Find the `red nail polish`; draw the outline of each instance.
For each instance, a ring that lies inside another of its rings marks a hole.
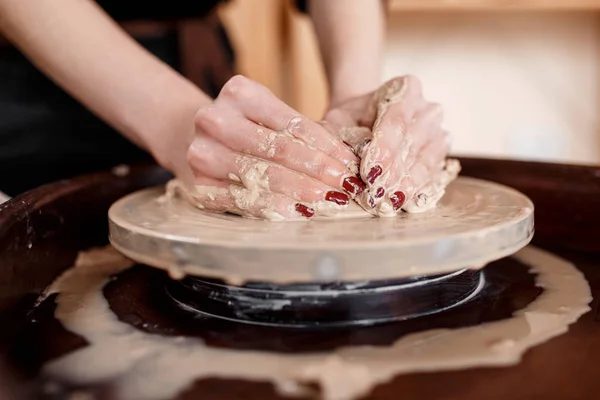
[[[349,143],[345,141],[342,141],[343,143],[351,149],[353,149],[352,145]]]
[[[344,180],[342,185],[345,190],[349,193],[353,194],[354,195],[359,195],[364,191],[365,187],[364,183],[357,177],[353,176],[352,176],[345,179]]]
[[[373,184],[374,182],[382,173],[383,172],[381,166],[377,165],[371,169],[366,178],[366,179],[369,184]]]
[[[374,197],[377,198],[382,198],[385,193],[385,191],[383,187],[379,187],[376,192]]]
[[[332,191],[331,191],[326,194],[326,195],[325,199],[328,201],[333,202],[339,205],[346,205],[348,204],[350,200],[349,196],[344,193]]]
[[[314,216],[314,211],[313,209],[301,204],[296,204],[295,208],[297,212],[298,212],[302,215],[307,218],[310,218]]]
[[[400,209],[403,205],[406,199],[406,198],[405,194],[401,191],[397,191],[399,192],[395,192],[391,197],[390,195],[390,200],[394,208],[394,210],[396,210]]]

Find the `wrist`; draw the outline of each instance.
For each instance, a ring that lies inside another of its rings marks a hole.
[[[195,130],[194,121],[195,115],[200,108],[211,103],[212,99],[188,81],[182,78],[183,84],[176,85],[172,82],[157,92],[161,95],[161,100],[156,102],[153,114],[144,120],[138,125],[137,130],[146,148],[158,163],[178,177],[185,180],[190,179],[192,175],[187,162],[187,151],[193,139]]]
[[[342,104],[352,99],[374,92],[381,84],[381,74],[380,67],[381,63],[379,59],[361,60],[356,56],[344,63],[340,63],[336,68],[331,70],[329,76],[329,102],[331,106]]]
[[[378,82],[373,84],[357,86],[347,86],[341,85],[337,88],[333,86],[330,91],[328,106],[328,109],[331,109],[339,107],[351,101],[359,98],[364,97],[374,92],[379,86]]]

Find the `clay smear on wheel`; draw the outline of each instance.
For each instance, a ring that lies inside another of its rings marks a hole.
[[[293,395],[307,392],[310,384],[320,385],[323,399],[330,400],[356,399],[366,394],[376,385],[391,380],[395,375],[421,371],[439,371],[481,366],[503,366],[516,364],[527,349],[567,331],[568,326],[589,310],[588,304],[591,300],[590,289],[582,274],[569,262],[536,248],[527,247],[513,256],[537,274],[535,282],[545,290],[539,297],[511,318],[467,328],[430,330],[404,336],[391,345],[382,347],[360,346],[341,348],[334,351],[299,355],[260,351],[243,351],[209,347],[197,338],[160,336],[143,332],[119,320],[111,310],[101,290],[113,275],[130,267],[133,263],[111,248],[106,248],[80,253],[75,266],[58,278],[48,290],[47,294],[59,292],[55,316],[69,330],[83,337],[89,342],[88,346],[53,361],[44,366],[43,372],[48,376],[78,385],[91,385],[109,381],[114,382],[115,395],[120,399],[163,399],[173,397],[201,378],[229,378],[271,382],[282,395]]]

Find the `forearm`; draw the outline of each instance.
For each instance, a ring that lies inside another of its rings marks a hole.
[[[39,68],[64,89],[104,120],[140,146],[150,151],[162,164],[170,164],[168,152],[173,152],[172,143],[176,142],[182,147],[191,140],[193,132],[193,117],[197,109],[212,100],[190,82],[149,53],[134,41],[91,0],[34,1],[30,0],[0,0],[0,30],[10,40]],[[172,169],[178,169],[173,165],[165,165]]]
[[[330,87],[330,100],[332,104],[337,104],[347,99],[361,95],[374,90],[381,84],[381,70],[385,37],[385,12],[386,0],[311,0],[309,4],[309,12],[313,20]]]

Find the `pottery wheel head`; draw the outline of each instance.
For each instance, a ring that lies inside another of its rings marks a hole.
[[[476,179],[461,177],[450,185],[436,208],[420,214],[404,213],[395,218],[375,218],[360,212],[349,212],[346,218],[326,218],[297,222],[275,222],[247,219],[232,215],[212,213],[200,210],[179,198],[163,199],[164,188],[152,188],[133,193],[117,201],[109,210],[109,233],[111,243],[122,253],[136,261],[176,273],[220,278],[235,284],[251,281],[262,281],[279,283],[377,280],[444,273],[466,268],[480,268],[492,261],[514,253],[529,243],[533,235],[533,204],[526,196],[508,187]]]

